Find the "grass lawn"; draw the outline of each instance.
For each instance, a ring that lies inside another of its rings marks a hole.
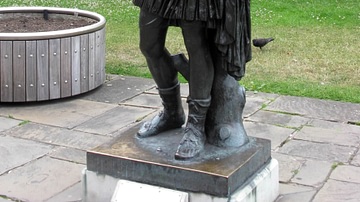
[[[251,0],[252,22],[252,38],[269,37],[274,37],[275,41],[267,45],[262,50],[253,47],[253,59],[248,63],[246,76],[240,83],[250,90],[257,91],[344,101],[360,103],[360,10],[360,5],[357,0],[340,1],[336,0]],[[107,72],[111,73],[147,77],[151,77],[147,68],[145,61],[138,48],[138,9],[132,5],[131,0],[76,0],[72,1],[64,0],[1,0],[0,6],[48,6],[76,8],[98,12],[107,18]],[[171,53],[186,52],[182,41],[182,37],[179,28],[171,28],[168,35],[167,46]]]

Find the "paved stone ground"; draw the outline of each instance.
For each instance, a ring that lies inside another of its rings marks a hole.
[[[73,98],[35,103],[0,103],[0,202],[8,202],[8,200],[61,202],[68,201],[81,201],[81,172],[86,166],[86,150],[106,142],[115,137],[120,136],[122,131],[142,120],[151,118],[161,107],[161,103],[152,80],[130,77],[108,76],[108,81],[101,87],[84,95],[78,96]],[[280,162],[280,195],[277,202],[337,201],[359,201],[360,197],[360,127],[354,123],[360,123],[360,104],[356,104],[262,93],[256,93],[248,92],[246,108],[244,112],[245,124],[248,135],[272,140],[272,156]],[[188,93],[187,85],[182,85],[182,93],[184,100]]]

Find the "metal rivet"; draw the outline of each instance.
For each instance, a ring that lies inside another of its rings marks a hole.
[[[84,76],[83,79],[86,79],[86,76]]]
[[[33,54],[30,54],[30,57],[33,57]]]
[[[58,54],[56,52],[52,54],[55,56]]]
[[[31,84],[30,83],[30,87],[33,87],[35,85]]]
[[[40,85],[43,87],[46,85],[44,83]]]
[[[63,82],[68,83],[68,81],[66,80]]]
[[[7,88],[10,86],[6,85],[4,86]]]
[[[95,47],[91,46],[91,50],[92,49]]]
[[[83,51],[87,50],[85,49],[87,48],[83,48]]]
[[[57,82],[54,82],[54,85],[57,85]]]
[[[73,51],[76,53],[77,53],[77,50]]]
[[[8,58],[8,55],[3,56],[6,58]]]
[[[44,57],[45,55],[46,54],[41,54],[41,57]]]
[[[90,76],[93,77],[95,75],[91,74]]]
[[[98,74],[99,74],[99,71],[95,72]]]
[[[21,58],[21,55],[18,55],[18,58]]]
[[[79,81],[77,80],[79,79],[75,78],[75,82]]]
[[[67,51],[64,52],[66,56],[68,53]]]
[[[19,83],[18,87],[21,88],[22,87]]]

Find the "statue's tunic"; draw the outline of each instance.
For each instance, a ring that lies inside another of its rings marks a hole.
[[[249,0],[133,0],[134,4],[149,12],[154,13],[164,18],[172,20],[196,20],[205,21],[208,27],[216,30],[216,35],[214,41],[216,46],[224,58],[223,68],[232,76],[239,81],[244,76],[245,72],[245,63],[251,60],[251,39],[250,4]]]

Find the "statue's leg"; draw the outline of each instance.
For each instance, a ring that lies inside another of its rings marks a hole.
[[[156,15],[143,10],[141,10],[140,15],[139,25],[140,29],[140,49],[143,54],[146,58],[147,64],[152,75],[154,80],[159,88],[164,89],[170,88],[174,86],[178,83],[177,76],[177,71],[174,66],[171,56],[165,47],[165,41],[168,28],[168,20],[167,20]]]
[[[185,122],[185,115],[181,104],[180,89],[179,83],[177,77],[177,71],[174,67],[173,61],[169,53],[165,47],[165,42],[168,25],[168,21],[158,16],[142,10],[140,14],[140,20],[139,24],[140,28],[140,49],[145,57],[150,71],[154,80],[158,87],[159,93],[163,103],[164,109],[150,121],[143,124],[143,125],[137,133],[138,137],[147,137],[156,135],[164,131],[176,128],[180,128]]]
[[[190,76],[189,83],[189,87],[190,97],[193,99],[207,99],[210,97],[214,75],[214,67],[208,41],[206,35],[207,30],[204,22],[200,21],[182,21],[181,24],[182,33],[184,38],[184,42],[189,56]]]
[[[203,21],[185,21],[181,23],[184,40],[189,56],[190,71],[189,90],[190,93],[188,101],[189,107],[188,121],[185,129],[185,133],[179,145],[175,155],[175,159],[184,160],[192,158],[198,155],[203,150],[206,139],[205,128],[205,123],[207,111],[210,105],[211,99],[211,91],[214,74],[213,64],[206,36],[206,28]]]

